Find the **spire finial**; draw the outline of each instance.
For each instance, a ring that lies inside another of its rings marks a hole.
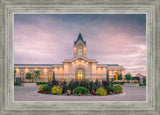
[[[81,32],[81,27],[79,32],[80,34]]]

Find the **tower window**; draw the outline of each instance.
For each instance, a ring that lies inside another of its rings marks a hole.
[[[82,46],[78,46],[78,56],[82,56],[83,47]]]

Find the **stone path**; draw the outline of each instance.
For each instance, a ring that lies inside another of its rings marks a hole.
[[[112,95],[102,96],[67,96],[59,95],[41,94],[37,93],[39,86],[33,87],[16,87],[15,85],[14,92],[14,97],[15,101],[145,101],[146,99],[146,87],[123,87],[124,92],[121,94]]]

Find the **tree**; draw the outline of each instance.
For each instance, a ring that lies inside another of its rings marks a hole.
[[[37,79],[40,75],[40,71],[36,70],[34,72],[35,82],[37,82]]]
[[[123,78],[122,79],[122,75],[121,72],[118,76],[118,80],[122,80]]]
[[[129,82],[129,80],[133,79],[132,78],[131,74],[129,73],[125,75],[125,79]]]
[[[26,79],[32,79],[31,74],[32,73],[26,73]]]
[[[53,75],[52,80],[55,80],[55,74],[53,70]]]
[[[109,81],[109,71],[107,71],[106,75],[107,79],[105,80]]]
[[[16,80],[16,70],[14,70],[14,80]]]

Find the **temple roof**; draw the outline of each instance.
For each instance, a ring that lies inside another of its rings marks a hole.
[[[113,66],[119,66],[119,64],[96,64],[98,65],[102,65]]]
[[[97,62],[96,59],[89,59],[86,57],[80,56],[78,56],[71,59],[64,59],[63,63],[66,62],[73,62],[73,61],[81,59],[86,61],[89,62]]]
[[[64,65],[62,64],[14,64],[14,66],[47,66],[60,65]],[[101,65],[114,66],[119,66],[119,64],[98,64],[96,65]],[[80,57],[83,58],[85,57]]]
[[[74,43],[75,45],[80,39],[85,45],[86,43],[83,39],[81,33],[79,33],[79,35],[77,39]]]

